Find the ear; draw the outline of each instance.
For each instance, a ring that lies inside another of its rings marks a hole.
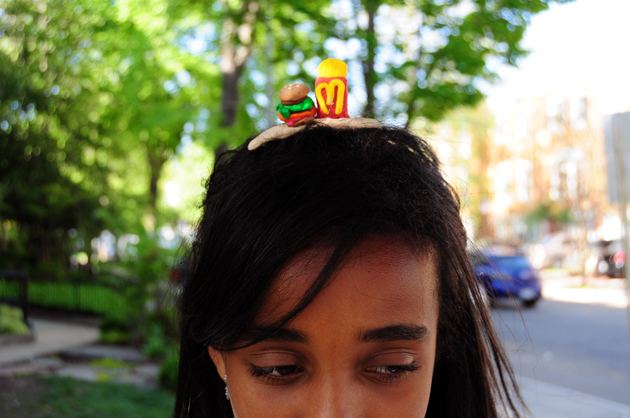
[[[218,372],[221,379],[225,376],[226,372],[226,368],[225,361],[223,354],[218,350],[212,347],[208,347],[208,351],[211,358]]]

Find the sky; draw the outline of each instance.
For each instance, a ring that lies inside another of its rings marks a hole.
[[[520,61],[518,68],[504,68],[499,72],[503,81],[490,88],[488,94],[491,104],[516,96],[531,96],[580,88],[595,88],[606,103],[603,110],[607,113],[630,111],[630,25],[628,21],[630,14],[630,0],[577,0],[570,3],[561,5],[555,4],[548,10],[533,17],[530,27],[526,31],[523,46],[531,51],[530,55]]]

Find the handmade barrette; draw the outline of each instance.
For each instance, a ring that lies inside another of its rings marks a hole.
[[[249,151],[254,150],[269,141],[287,138],[303,129],[307,125],[311,123],[342,129],[369,128],[381,126],[375,119],[359,118],[350,118],[348,114],[348,97],[347,66],[343,61],[336,59],[326,59],[318,66],[318,76],[315,82],[315,95],[318,107],[308,95],[310,89],[304,83],[292,84],[281,89],[279,94],[281,103],[277,105],[278,116],[285,124],[278,125],[266,130],[251,141],[248,145]]]

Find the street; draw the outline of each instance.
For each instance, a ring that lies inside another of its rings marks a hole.
[[[509,302],[503,302],[492,310],[492,316],[498,333],[504,343],[517,375],[581,392],[630,406],[630,348],[626,308],[598,303],[579,303],[562,300],[543,299],[532,309],[520,308],[520,312]],[[597,294],[598,289],[577,289],[583,295]],[[568,294],[576,293],[576,288],[567,289]],[[622,289],[616,289],[621,296]]]

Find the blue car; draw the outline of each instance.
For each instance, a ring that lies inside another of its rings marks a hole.
[[[471,257],[474,273],[479,282],[486,291],[487,295],[492,299],[503,297],[513,297],[522,301],[525,307],[533,307],[541,297],[541,281],[538,271],[532,267],[528,260],[522,255],[503,255],[479,254]]]

